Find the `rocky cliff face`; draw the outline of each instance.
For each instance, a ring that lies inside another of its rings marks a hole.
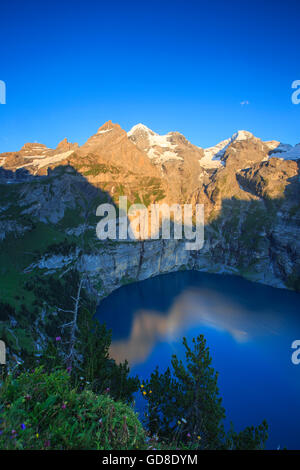
[[[174,131],[162,137],[139,123],[128,134],[109,120],[81,147],[64,139],[54,151],[41,144],[25,144],[20,151],[0,155],[2,164],[0,178],[1,183],[0,240],[9,239],[9,243],[19,242],[22,235],[34,239],[34,232],[40,230],[40,224],[45,224],[57,235],[53,241],[65,238],[67,244],[79,244],[83,236],[89,240],[88,253],[83,258],[95,285],[101,281],[103,287],[100,295],[121,284],[125,279],[136,280],[172,270],[189,268],[238,273],[252,279],[278,286],[297,287],[300,267],[300,207],[299,200],[300,190],[297,148],[274,141],[264,142],[245,131],[239,131],[230,138],[208,149],[202,149],[193,145],[180,133]],[[98,241],[95,236],[96,208],[101,202],[114,202],[117,207],[119,195],[126,195],[130,203],[139,202],[148,206],[152,203],[203,203],[205,208],[205,246],[200,252],[188,252],[181,241],[146,241],[142,243],[101,243],[101,254],[98,253]],[[43,260],[51,258],[46,244],[40,255]],[[22,178],[16,176],[22,171]]]
[[[216,146],[205,149],[194,146],[182,134],[173,132],[162,137],[142,125],[135,126],[128,134],[118,126],[109,121],[81,147],[64,140],[53,150],[41,144],[25,144],[20,151],[0,154],[0,337],[5,326],[10,342],[16,341],[15,348],[30,349],[28,335],[28,315],[30,316],[31,334],[36,344],[54,334],[57,314],[53,304],[64,301],[62,282],[74,268],[88,277],[91,296],[100,299],[124,284],[180,269],[194,269],[213,272],[238,274],[252,280],[276,286],[300,290],[300,215],[299,146],[292,147],[276,141],[264,142],[245,131],[240,131]],[[152,203],[203,203],[205,211],[205,245],[200,251],[187,251],[183,240],[101,241],[96,237],[96,209],[100,203],[111,202],[118,210],[118,200],[121,195],[127,196],[129,204],[142,203],[150,209]],[[52,299],[48,286],[57,293]],[[8,304],[16,310],[13,316],[9,307],[3,304]]]

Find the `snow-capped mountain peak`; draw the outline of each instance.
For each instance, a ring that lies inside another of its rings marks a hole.
[[[136,134],[137,133],[141,133],[139,132],[146,133],[152,135],[159,135],[150,129],[145,125],[141,123],[138,124],[134,125],[128,133],[127,132],[128,137],[129,137]]]
[[[132,127],[132,128],[127,134],[128,138],[139,147],[139,148],[147,153],[149,158],[155,162],[160,163],[169,160],[183,160],[176,152],[177,146],[172,140],[173,133],[169,133],[165,135],[160,135],[156,133],[143,124],[140,123]]]
[[[238,141],[247,140],[253,138],[255,138],[253,134],[251,132],[243,130],[238,130],[236,133],[235,132],[231,138],[231,141]]]
[[[201,166],[205,168],[211,168],[211,169],[220,167],[223,163],[222,158],[224,155],[226,150],[233,142],[237,141],[242,141],[255,138],[252,133],[244,130],[239,130],[233,134],[231,138],[226,139],[218,143],[217,145],[204,149],[204,155],[200,162]]]

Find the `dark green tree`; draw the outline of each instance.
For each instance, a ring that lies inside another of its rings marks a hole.
[[[263,449],[268,438],[268,426],[265,420],[257,427],[251,426],[245,428],[245,429],[238,433],[235,432],[231,423],[231,428],[226,437],[225,448],[231,450],[258,450]]]
[[[146,424],[151,434],[168,443],[203,449],[209,449],[262,448],[267,438],[267,427],[265,422],[258,428],[247,428],[240,433],[235,433],[232,428],[227,437],[224,428],[225,413],[217,384],[218,374],[211,366],[212,361],[204,336],[200,334],[193,342],[193,348],[189,347],[186,338],[183,338],[186,359],[185,363],[177,358],[176,354],[172,356],[172,372],[169,367],[164,373],[160,374],[158,368],[152,373],[149,381],[144,382],[141,386],[142,393],[147,401],[146,414]]]
[[[133,400],[133,393],[137,391],[140,383],[138,378],[129,376],[129,369],[127,361],[118,365],[109,355],[109,350],[111,343],[111,331],[107,329],[105,325],[99,323],[97,319],[93,318],[89,311],[85,310],[82,313],[79,323],[78,343],[77,347],[82,360],[74,370],[73,372],[80,381],[80,376],[84,376],[85,381],[90,383],[92,390],[97,393],[108,393],[116,400],[128,402]]]

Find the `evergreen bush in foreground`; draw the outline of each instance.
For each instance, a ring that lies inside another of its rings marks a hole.
[[[148,381],[138,384],[138,379],[128,377],[129,370],[126,364],[120,368],[109,359],[108,350],[111,336],[104,334],[106,330],[96,326],[91,330],[88,320],[88,328],[81,330],[85,352],[79,365],[71,369],[64,365],[56,347],[49,345],[47,352],[38,358],[39,365],[32,371],[19,367],[0,382],[0,449],[57,449],[61,450],[78,449],[113,450],[148,449],[157,450],[188,449],[228,449],[232,450],[263,449],[268,438],[266,421],[257,427],[251,426],[237,433],[232,426],[226,433],[224,426],[225,412],[217,385],[218,375],[211,366],[212,360],[203,335],[193,340],[193,347],[189,346],[184,337],[183,342],[186,354],[185,361],[180,361],[175,354],[172,358],[172,370],[168,368],[163,374],[155,370]],[[130,404],[133,392],[138,385],[146,403],[145,421],[143,426]],[[79,376],[79,372],[84,373],[83,377]]]

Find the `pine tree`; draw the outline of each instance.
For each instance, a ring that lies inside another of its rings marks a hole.
[[[142,393],[147,402],[145,417],[147,426],[151,435],[157,435],[158,439],[170,445],[182,445],[189,448],[208,449],[259,449],[263,447],[267,437],[267,425],[265,421],[258,427],[249,427],[239,433],[234,433],[233,426],[227,435],[224,430],[225,413],[217,384],[218,374],[211,365],[212,360],[204,336],[200,334],[193,342],[193,348],[189,347],[186,338],[182,338],[185,351],[185,363],[173,355],[171,363],[172,369],[168,368],[164,373],[160,374],[158,368],[152,373],[149,381],[144,382],[141,386]]]

